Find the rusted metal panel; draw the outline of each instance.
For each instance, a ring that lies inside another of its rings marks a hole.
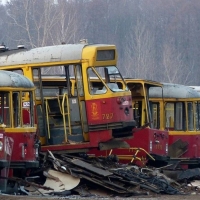
[[[108,150],[116,148],[128,148],[126,149],[130,148],[130,145],[125,141],[114,139],[112,140],[111,140],[107,142],[103,142],[99,143],[99,149],[102,150]]]
[[[75,159],[76,160],[72,160],[72,163],[76,165],[77,166],[84,168],[97,174],[104,176],[109,176],[113,174],[113,173],[106,170],[105,170],[95,167],[92,165],[88,163],[81,160]]]
[[[189,146],[188,142],[184,141],[183,141],[180,139],[178,140],[169,146],[169,151],[168,155],[172,158],[178,158],[185,153],[188,149],[188,144]]]

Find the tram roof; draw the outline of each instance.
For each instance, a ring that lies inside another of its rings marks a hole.
[[[56,62],[60,62],[68,60],[68,61],[81,60],[82,58],[82,52],[85,47],[90,46],[97,47],[108,46],[113,47],[113,45],[103,44],[64,44],[60,45],[49,46],[34,48],[29,50],[25,49],[20,51],[6,51],[0,54],[0,66],[4,66],[24,64],[34,64],[39,63]]]
[[[150,80],[142,79],[137,79],[129,78],[125,78],[126,83],[140,83],[138,82],[143,83],[149,85],[150,87],[154,86],[152,87],[162,87],[162,83]]]
[[[200,92],[200,86],[188,86],[190,87],[195,90],[195,91]]]
[[[20,74],[14,72],[8,71],[0,70],[0,87],[14,87],[19,88],[17,87],[26,88],[34,88],[34,84],[27,78]]]
[[[163,83],[163,87],[162,88],[156,87],[158,88],[150,88],[149,93],[149,97],[152,98],[186,98],[200,98],[200,93],[199,93],[190,87],[188,86],[178,84],[168,83]]]

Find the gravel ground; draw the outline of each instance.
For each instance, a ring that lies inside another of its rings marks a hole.
[[[0,200],[36,200],[40,199],[45,200],[50,200],[55,199],[53,200],[71,199],[78,199],[85,200],[94,199],[111,200],[147,200],[164,200],[162,199],[169,200],[179,200],[177,199],[186,200],[198,200],[200,199],[200,195],[170,195],[172,196],[167,195],[151,196],[153,197],[147,196],[149,197],[134,197],[122,198],[118,197],[108,198],[83,198],[79,196],[75,196],[61,197],[55,197],[57,196],[51,197],[43,197],[39,196],[35,197],[25,196],[18,196],[4,195],[0,195]]]

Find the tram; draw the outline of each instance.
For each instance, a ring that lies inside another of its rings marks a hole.
[[[168,155],[168,130],[161,130],[158,125],[158,120],[159,116],[152,118],[153,114],[151,109],[151,105],[149,99],[149,92],[150,88],[154,88],[155,90],[158,88],[162,89],[162,84],[158,82],[140,79],[125,78],[126,86],[131,90],[132,100],[132,105],[134,118],[136,121],[136,126],[133,131],[133,138],[124,140],[129,144],[130,148],[121,148],[104,151],[99,151],[96,149],[91,150],[89,153],[100,156],[108,156],[112,154],[117,155],[121,162],[126,163],[130,163],[136,164],[140,166],[144,166],[150,164],[157,167],[161,165],[167,159]],[[113,80],[116,81],[120,88],[124,86],[120,80]]]
[[[116,66],[117,64],[117,53],[115,45],[93,44],[63,44],[61,45],[41,47],[28,50],[21,47],[15,50],[10,50],[2,47],[0,55],[0,69],[14,71],[22,74],[34,82],[39,95],[35,100],[36,103],[38,132],[40,136],[41,145],[41,151],[47,151],[84,152],[91,148],[96,147],[100,149],[111,149],[117,147],[128,147],[123,138],[132,137],[132,130],[135,126],[135,122],[133,116],[131,92],[127,88],[119,89],[116,84],[111,83],[111,78],[117,78],[123,82],[124,80]],[[41,78],[43,74],[61,74],[65,75],[66,80],[67,92],[60,88],[59,93],[54,96],[48,97],[44,97],[43,93],[42,80]],[[97,91],[93,91],[90,86],[91,77],[95,77],[98,81],[102,83],[103,87]],[[70,76],[74,76],[76,83],[76,92],[72,93],[70,85]]]
[[[158,166],[158,162],[162,161],[168,154],[168,131],[164,130],[159,130],[159,126],[158,121],[159,115],[156,119],[154,114],[154,121],[152,118],[153,113],[152,112],[149,101],[149,88],[154,87],[162,87],[162,83],[151,81],[139,79],[125,79],[126,85],[118,79],[111,79],[111,82],[117,84],[118,89],[122,89],[128,86],[131,91],[132,99],[132,106],[134,118],[136,122],[136,127],[133,131],[133,138],[128,139],[124,140],[129,144],[130,148],[124,149],[126,148],[110,149],[112,150],[101,151],[97,148],[91,148],[87,155],[94,156],[106,156],[117,155],[118,159],[122,162],[126,163],[131,162],[138,165],[146,165],[149,160],[151,160],[151,165]],[[67,91],[66,81],[64,76],[56,76],[42,75],[42,82],[43,92],[44,96],[49,97],[54,96],[59,93],[60,88],[63,88],[64,91]],[[90,85],[92,90],[95,91],[101,90],[103,88],[103,84],[97,79],[94,76],[91,80]],[[70,83],[72,95],[76,92],[76,81],[74,77],[70,77]],[[38,92],[35,96],[39,96]],[[159,161],[157,160],[159,155]]]
[[[34,107],[34,94],[35,88],[33,84],[30,80],[23,76],[19,74],[12,72],[0,70],[0,177],[0,190],[4,192],[7,190],[7,180],[8,176],[23,177],[27,175],[29,169],[37,168],[39,167],[38,154],[39,143],[38,142],[38,138],[36,134],[36,129]],[[29,96],[28,100],[24,100],[26,96]]]
[[[151,107],[153,114],[153,120],[158,121],[159,129],[169,131],[169,150],[168,155],[170,159],[167,164],[179,163],[183,167],[187,168],[191,168],[199,166],[200,162],[200,99],[200,93],[192,89],[191,87],[177,84],[167,83],[163,83],[163,89],[159,88],[151,88],[149,93],[150,97]]]

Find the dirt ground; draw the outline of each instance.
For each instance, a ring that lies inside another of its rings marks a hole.
[[[40,199],[45,200],[50,200],[55,199],[53,200],[70,199],[78,199],[85,200],[94,199],[111,200],[147,200],[164,200],[162,199],[169,200],[179,200],[177,199],[186,200],[198,200],[200,199],[200,195],[195,195],[196,194],[192,195],[165,195],[153,196],[137,197],[139,196],[124,198],[117,197],[109,198],[90,198],[92,197],[83,198],[79,196],[74,196],[58,197],[54,196],[50,197],[45,197],[39,196],[35,197],[25,196],[16,196],[4,195],[0,195],[0,200],[36,200]]]

